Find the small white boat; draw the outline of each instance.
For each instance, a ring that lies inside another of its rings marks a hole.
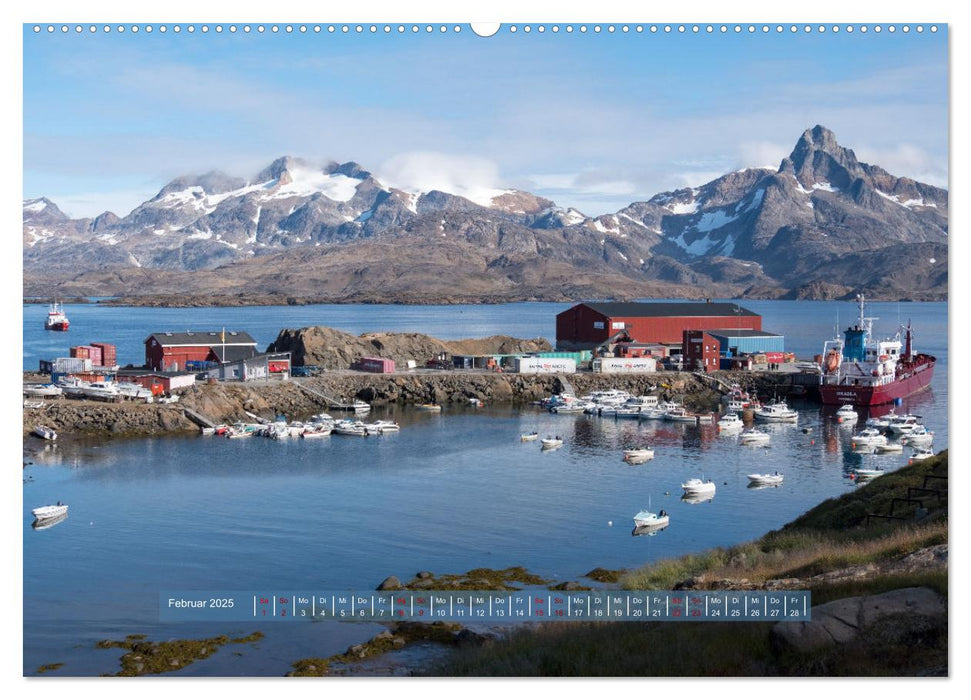
[[[54,397],[59,396],[63,393],[61,388],[53,384],[28,384],[23,386],[23,392],[24,396],[43,397]]]
[[[364,423],[360,421],[345,420],[336,421],[333,426],[332,432],[341,435],[364,437],[368,436],[368,432]]]
[[[53,441],[57,439],[57,433],[51,428],[39,425],[33,429],[32,434],[45,440]]]
[[[714,495],[716,489],[716,485],[711,479],[705,480],[697,478],[692,478],[680,485],[687,495]]]
[[[370,435],[378,435],[386,433],[396,432],[400,432],[400,427],[396,422],[385,420],[379,420],[372,423],[365,424],[365,428]]]
[[[331,425],[327,424],[313,424],[307,426],[301,434],[301,438],[306,439],[313,439],[326,437],[331,435],[332,429]]]
[[[914,431],[920,423],[918,417],[913,415],[895,416],[890,422],[886,430],[892,434],[904,434],[908,435]]]
[[[542,448],[545,449],[549,449],[562,446],[563,444],[563,440],[557,436],[553,438],[545,438],[541,440]]]
[[[784,401],[780,401],[767,404],[755,409],[753,413],[755,418],[767,422],[797,422],[798,418],[798,412],[789,408]]]
[[[728,413],[717,421],[718,431],[725,432],[738,431],[744,429],[744,424],[737,413]]]
[[[442,410],[442,406],[437,404],[432,403],[426,404],[425,402],[421,404],[415,404],[415,408],[419,410],[433,412],[439,412]],[[367,408],[370,409],[370,407]]]
[[[888,428],[891,421],[896,417],[895,413],[892,409],[889,413],[883,416],[867,418],[865,422],[866,427],[881,430]]]
[[[117,386],[112,382],[92,382],[85,387],[82,392],[83,396],[96,400],[113,401],[118,399],[122,396]]]
[[[771,438],[769,434],[755,428],[744,431],[739,437],[740,444],[767,444]]]
[[[851,443],[854,447],[859,445],[862,446],[877,446],[886,445],[888,441],[885,435],[875,428],[867,428],[857,434],[852,436]]]
[[[925,426],[921,425],[916,425],[901,441],[902,443],[913,446],[922,446],[926,447],[931,445],[933,441],[934,433],[927,430]]]
[[[876,446],[875,451],[880,454],[889,453],[902,453],[903,449],[903,445],[900,443],[892,442],[888,442],[884,444]]]
[[[769,474],[750,474],[746,476],[752,484],[759,485],[780,485],[783,483],[784,477],[781,473],[776,472]]]
[[[854,471],[855,475],[860,478],[864,478],[868,479],[877,477],[883,475],[885,471],[878,468],[856,468]]]
[[[698,419],[696,415],[687,411],[683,406],[676,406],[665,413],[664,419],[668,421],[687,423],[697,423]]]
[[[138,384],[127,382],[120,382],[115,385],[119,395],[126,398],[148,400],[153,398],[152,392],[148,389]]]
[[[216,427],[204,427],[204,426],[200,428],[202,436],[210,436],[214,435],[216,431]]]
[[[632,449],[623,450],[623,460],[631,463],[641,463],[653,459],[654,455],[654,450],[649,448],[636,448]]]
[[[656,529],[666,527],[669,523],[669,515],[663,509],[658,513],[651,512],[648,508],[639,512],[632,517],[636,528],[645,528]]]
[[[837,422],[845,424],[855,425],[858,420],[858,414],[852,405],[847,404],[842,406],[836,411],[835,415]]]
[[[32,515],[38,520],[46,520],[60,517],[68,513],[68,506],[59,502],[57,504],[38,507],[32,510]]]
[[[538,432],[534,431],[534,432],[521,434],[521,441],[525,442],[526,441],[533,441],[537,440],[539,436]]]
[[[934,456],[933,451],[928,448],[924,447],[914,447],[914,451],[910,458],[911,462],[923,460]]]

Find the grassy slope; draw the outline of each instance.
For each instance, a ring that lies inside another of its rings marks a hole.
[[[459,653],[435,674],[469,676],[777,676],[824,675],[892,676],[947,672],[947,625],[899,625],[890,620],[864,632],[850,655],[837,648],[809,655],[779,654],[771,648],[769,633],[772,624],[674,623],[559,623],[517,631],[506,640]],[[667,589],[689,577],[701,577],[715,589],[720,579],[748,579],[753,585],[769,579],[810,576],[851,566],[888,561],[930,545],[947,542],[947,500],[925,500],[929,513],[919,521],[893,521],[865,527],[866,513],[889,513],[891,498],[905,497],[909,486],[922,486],[926,474],[947,475],[948,457],[947,452],[884,476],[840,498],[827,500],[787,525],[751,543],[658,562],[623,576],[621,585],[630,589]],[[877,593],[912,586],[929,586],[947,595],[946,570],[873,576],[862,580],[812,583],[814,605],[848,596]],[[915,506],[896,506],[894,512],[912,516]]]

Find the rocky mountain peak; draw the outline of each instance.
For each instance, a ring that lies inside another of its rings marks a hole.
[[[228,192],[242,187],[245,183],[242,179],[230,176],[220,171],[213,170],[201,175],[186,175],[175,178],[163,187],[156,196],[156,200],[172,192],[181,192],[193,187],[200,187],[206,194],[218,194]]]
[[[350,161],[345,163],[339,164],[335,162],[329,164],[325,169],[328,174],[338,174],[355,179],[365,180],[371,176],[371,172],[367,171],[359,164],[353,161]]]
[[[31,220],[43,220],[47,222],[69,221],[69,217],[62,212],[53,202],[45,197],[23,200],[23,222],[25,223]]]
[[[296,168],[312,168],[313,166],[308,162],[296,157],[285,155],[274,160],[269,166],[258,173],[254,182],[261,183],[283,178],[285,173],[289,175],[290,171]]]
[[[817,125],[803,133],[789,157],[783,160],[780,172],[791,174],[795,177],[803,188],[812,189],[814,185],[823,185],[827,184],[840,189],[847,189],[855,179],[864,174],[853,151],[839,145],[834,133],[821,125]]]

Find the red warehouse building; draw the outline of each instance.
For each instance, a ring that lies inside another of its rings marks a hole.
[[[683,334],[683,348],[682,353],[685,370],[696,370],[707,372],[719,370],[720,350],[720,343],[718,339],[704,331],[696,330],[686,330]]]
[[[685,330],[703,330],[727,328],[738,329],[762,330],[762,316],[733,303],[688,302],[613,302],[597,303],[580,303],[556,316],[556,349],[565,351],[595,349],[624,330],[634,343],[676,345],[682,344]]]
[[[235,361],[250,358],[256,355],[256,342],[248,333],[241,331],[187,331],[183,333],[154,333],[145,340],[145,366],[153,370],[180,371],[207,362],[218,363]]]

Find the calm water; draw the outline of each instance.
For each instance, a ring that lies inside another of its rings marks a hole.
[[[893,469],[906,463],[906,455],[860,456],[849,450],[850,427],[839,427],[814,404],[800,404],[800,426],[773,426],[770,448],[748,448],[708,427],[546,414],[535,410],[449,408],[439,416],[393,407],[386,412],[403,425],[400,434],[364,439],[337,436],[317,441],[230,440],[192,436],[55,446],[33,457],[25,473],[23,516],[24,560],[25,673],[45,663],[65,662],[58,674],[90,675],[117,670],[118,651],[93,649],[98,640],[143,632],[153,639],[251,632],[254,625],[158,624],[157,592],[175,589],[372,589],[388,574],[405,578],[422,569],[443,573],[520,565],[555,580],[573,580],[595,567],[633,567],[658,558],[749,540],[785,523],[822,500],[856,488],[846,475],[862,463]],[[556,304],[519,304],[488,307],[295,307],[225,310],[71,309],[72,331],[56,341],[35,328],[45,309],[25,306],[25,347],[42,354],[54,343],[117,339],[122,362],[139,360],[141,338],[179,318],[181,329],[214,326],[227,312],[236,318],[225,325],[247,329],[263,344],[281,327],[325,323],[351,331],[417,329],[445,337],[489,335],[551,336]],[[209,675],[282,675],[297,658],[334,654],[375,634],[377,626],[328,624],[261,626],[268,637],[253,647],[227,648],[181,673]],[[901,407],[921,415],[936,433],[935,450],[948,445],[946,304],[900,304],[902,321],[912,316],[921,348],[939,357],[933,388]],[[765,315],[765,329],[786,334],[787,347],[803,356],[815,353],[832,330],[838,308],[843,325],[852,317],[852,305],[797,302],[745,302]],[[633,537],[631,517],[649,501],[671,513],[671,527],[653,537]],[[32,530],[30,508],[59,500],[71,504],[69,519],[48,530]],[[703,475],[718,483],[713,502],[691,505],[680,500],[681,481]],[[777,469],[787,474],[782,488],[748,489],[747,473]],[[656,459],[638,467],[622,463],[620,450],[639,443],[656,447]],[[565,446],[549,453],[517,437],[531,430],[563,436]],[[896,324],[897,304],[872,305],[881,330]]]

